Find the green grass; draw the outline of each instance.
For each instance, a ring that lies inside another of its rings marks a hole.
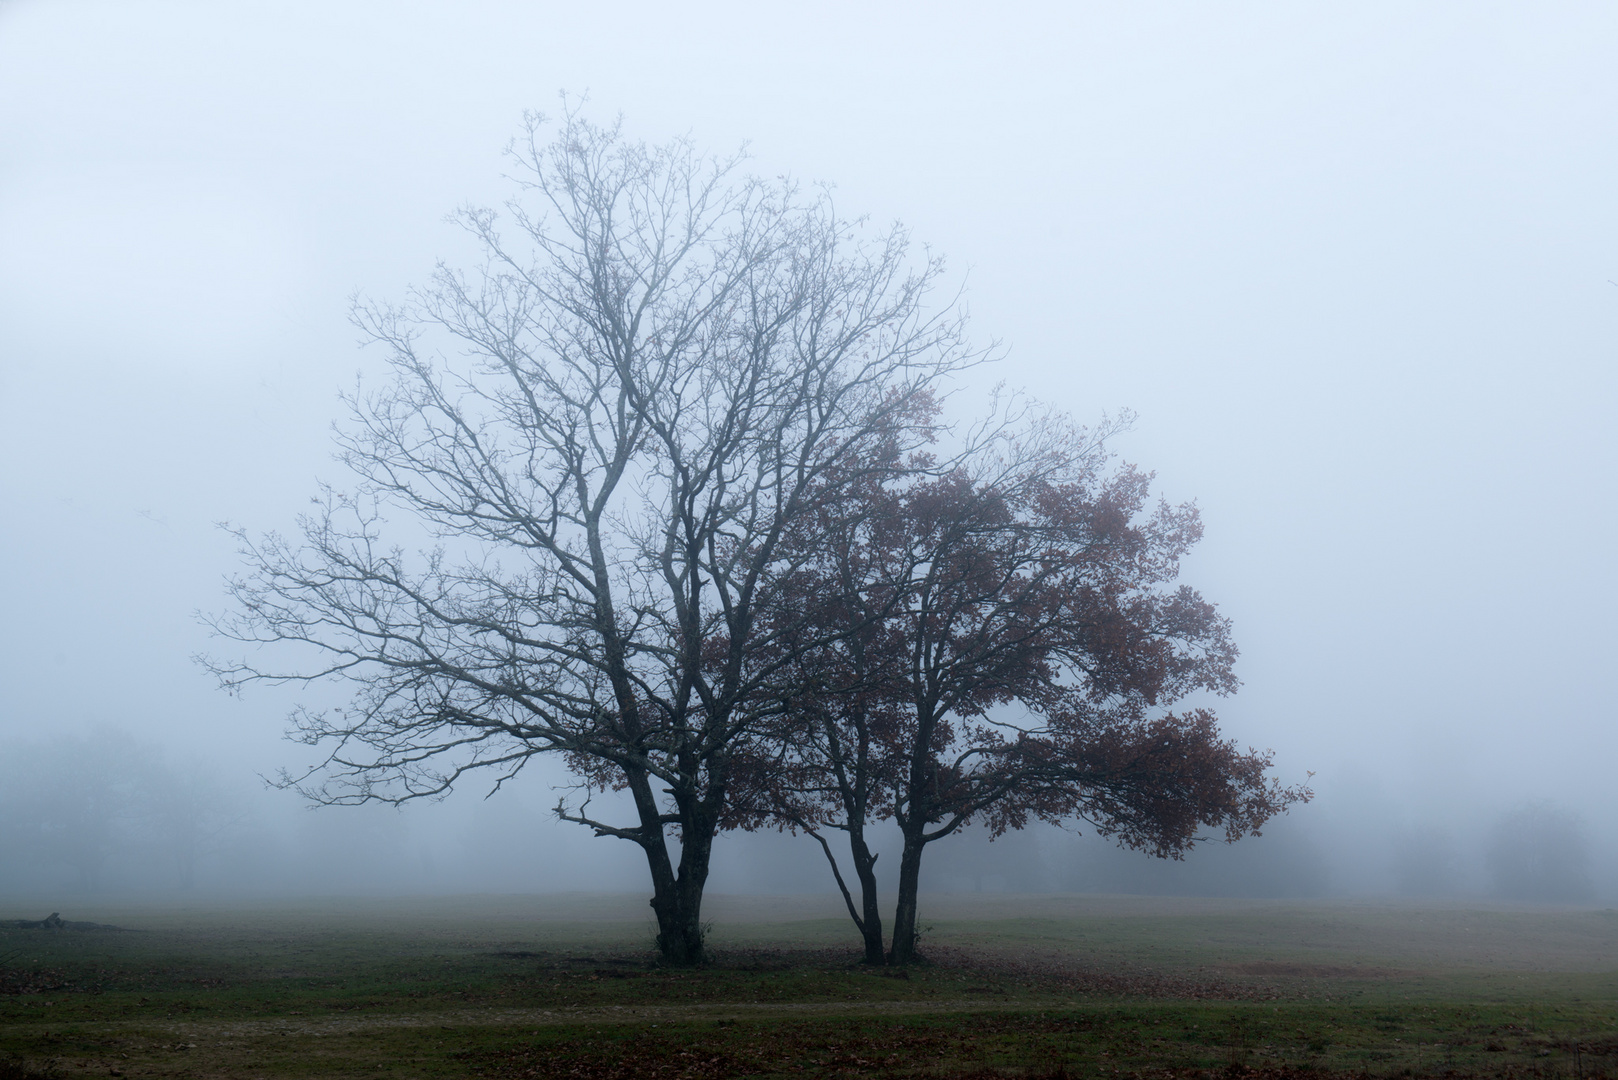
[[[653,964],[644,899],[625,897],[461,897],[429,900],[335,901],[204,907],[123,906],[62,912],[65,918],[115,924],[124,931],[0,930],[0,1069],[77,1075],[438,1077],[848,1076],[1324,1074],[1386,1077],[1464,1075],[1596,1078],[1618,1076],[1618,912],[1550,909],[1063,897],[928,897],[930,963],[900,974],[861,967],[851,926],[821,899],[714,899],[716,963],[693,972]],[[40,916],[8,904],[0,918]]]

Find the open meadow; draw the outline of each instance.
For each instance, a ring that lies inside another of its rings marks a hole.
[[[62,913],[66,928],[0,928],[0,1076],[368,1077],[1183,1076],[1618,1076],[1618,911],[1470,905],[957,895],[924,898],[924,963],[898,973],[860,966],[857,937],[831,897],[712,897],[714,963],[694,971],[658,967],[655,962],[643,897],[567,895],[323,900],[195,904],[88,903]],[[6,902],[0,920],[41,919],[46,910]]]

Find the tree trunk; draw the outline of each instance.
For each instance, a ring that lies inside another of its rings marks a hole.
[[[657,944],[663,961],[673,966],[687,967],[700,965],[705,959],[704,930],[701,921],[701,889],[691,889],[686,883],[677,881],[671,888],[656,890],[650,903],[658,920]]]
[[[919,871],[922,855],[926,842],[920,834],[920,829],[926,826],[918,821],[918,831],[913,834],[907,831],[899,870],[897,899],[892,948],[889,957],[889,964],[902,967],[918,958],[916,947],[918,934],[917,921],[917,898],[919,886]]]
[[[676,966],[696,966],[705,960],[701,906],[717,819],[716,815],[687,812],[678,875],[669,856],[660,810],[647,773],[626,768],[625,773],[641,822],[639,843],[645,853],[653,885],[653,898],[649,901],[658,923],[657,946],[664,962]]]
[[[674,966],[696,966],[704,960],[702,929],[700,921],[701,890],[692,891],[685,882],[670,873],[660,878],[655,869],[655,859],[654,864],[654,894],[650,902],[658,922],[656,942],[663,961]]]
[[[705,885],[709,870],[712,847],[717,825],[717,815],[699,811],[685,815],[689,822],[682,827],[682,844],[679,874],[675,884],[675,893],[678,899],[678,914],[670,927],[660,928],[659,942],[665,961],[678,966],[695,966],[706,961],[705,928],[701,918],[701,909]]]
[[[864,940],[865,964],[882,965],[886,962],[876,877],[874,873],[875,855],[871,853],[865,841],[862,828],[855,826],[850,828],[850,844],[855,871],[861,886],[862,900],[862,920],[861,929]]]

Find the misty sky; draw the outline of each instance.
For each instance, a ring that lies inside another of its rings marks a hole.
[[[1160,492],[1201,504],[1208,533],[1186,576],[1235,619],[1244,690],[1220,709],[1230,736],[1275,751],[1284,779],[1315,769],[1323,798],[1352,784],[1416,807],[1501,807],[1539,796],[1579,807],[1600,829],[1618,818],[1611,672],[1618,649],[1615,470],[1618,465],[1618,8],[1608,4],[923,4],[195,3],[0,0],[0,706],[0,740],[109,723],[187,755],[270,770],[308,753],[279,741],[287,695],[226,699],[188,657],[213,646],[192,613],[221,607],[234,547],[215,522],[288,531],[319,480],[346,481],[330,454],[338,392],[381,365],[345,320],[351,293],[396,299],[440,259],[468,265],[473,253],[443,217],[462,204],[503,200],[501,150],[527,108],[555,111],[557,91],[589,92],[588,112],[654,141],[687,132],[714,151],[750,141],[754,171],[835,182],[841,210],[904,221],[966,281],[975,337],[1010,350],[992,375],[1087,419],[1126,406],[1140,415],[1120,454],[1157,474]]]

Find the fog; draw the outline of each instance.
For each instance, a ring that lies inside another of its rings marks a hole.
[[[1479,898],[1515,902],[1618,903],[1618,727],[1611,695],[1618,519],[1618,141],[1618,11],[1602,4],[1116,5],[821,5],[813,18],[736,5],[10,3],[0,2],[0,569],[0,893],[209,895],[644,889],[645,867],[632,847],[553,820],[562,767],[546,761],[494,796],[475,781],[439,804],[311,810],[261,779],[314,760],[282,736],[289,707],[331,691],[222,693],[190,657],[219,649],[196,614],[223,609],[236,546],[217,523],[288,532],[320,481],[345,482],[329,436],[343,390],[380,369],[346,320],[352,293],[387,299],[471,253],[446,213],[506,197],[501,151],[527,107],[555,111],[558,89],[589,93],[587,112],[653,141],[685,133],[714,151],[750,144],[752,172],[834,182],[840,210],[908,224],[966,287],[975,338],[1008,347],[966,396],[1003,379],[1085,419],[1129,407],[1140,419],[1116,446],[1172,500],[1197,499],[1207,531],[1184,576],[1234,619],[1243,690],[1218,706],[1228,736],[1275,753],[1276,775],[1318,792],[1255,840],[1201,846],[1180,864],[1120,851],[1087,828],[953,838],[929,850],[926,886],[936,890]],[[711,890],[796,893],[832,887],[817,845],[803,838],[764,832],[721,837]]]

